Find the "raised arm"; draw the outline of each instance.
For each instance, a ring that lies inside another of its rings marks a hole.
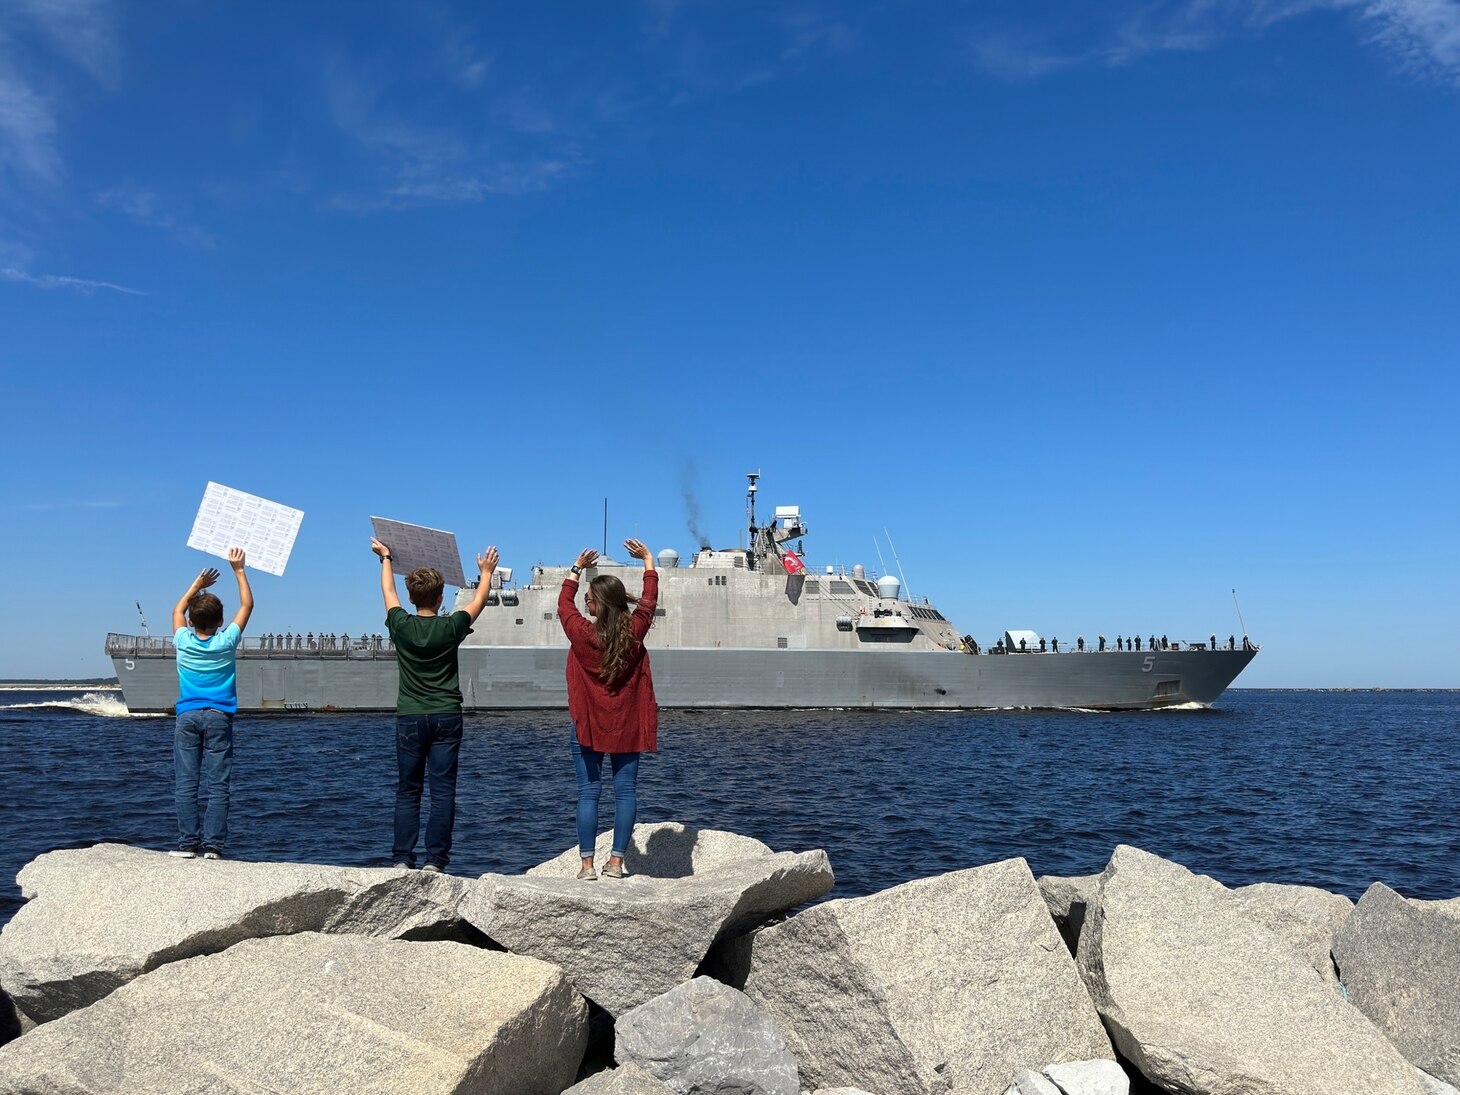
[[[633,626],[635,638],[641,640],[652,625],[657,604],[657,584],[658,580],[653,553],[639,540],[631,538],[625,541],[625,547],[631,556],[641,560],[644,566],[643,590],[633,611]]]
[[[579,577],[582,570],[593,567],[598,557],[598,552],[586,547],[580,553],[573,567],[565,577],[559,594],[558,609],[559,620],[570,641],[576,638],[585,638],[591,626],[578,610],[575,599],[580,584]]]
[[[642,561],[646,572],[653,572],[656,568],[653,554],[647,546],[637,539],[630,538],[625,540],[625,547],[631,556]]]
[[[215,583],[219,576],[219,571],[214,568],[205,568],[193,582],[174,607],[172,617],[172,628],[174,633],[187,626],[186,614],[188,603],[194,595]]]
[[[377,539],[372,538],[372,550],[381,560],[381,590],[387,613],[392,609],[401,607],[394,577],[390,549]]]
[[[245,569],[245,553],[243,548],[229,548],[229,560],[238,586],[239,598],[239,608],[235,615],[233,622],[241,631],[246,627],[254,607],[253,597]]]
[[[489,546],[485,553],[479,554],[477,558],[479,569],[479,580],[474,598],[463,609],[468,615],[471,621],[475,622],[485,606],[490,592],[491,579],[499,560],[499,554],[496,546]]]

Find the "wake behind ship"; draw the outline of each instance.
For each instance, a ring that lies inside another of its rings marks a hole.
[[[959,633],[932,603],[908,601],[895,575],[869,576],[862,567],[810,569],[802,560],[805,529],[797,506],[778,506],[770,523],[758,525],[755,510],[758,475],[751,475],[747,496],[748,548],[716,550],[702,544],[685,567],[674,549],[661,551],[658,618],[648,636],[659,703],[665,708],[1148,709],[1213,703],[1258,652],[1246,639],[1173,641],[1150,636],[1137,649],[1059,644],[1030,631],[1005,631],[987,646]],[[466,709],[566,709],[566,640],[556,614],[557,595],[568,567],[534,567],[525,583],[515,586],[510,569],[499,569],[486,607],[459,651],[460,677]],[[305,635],[247,637],[237,653],[239,711],[394,711],[398,679],[394,650],[378,636]],[[110,634],[106,641],[128,708],[134,712],[169,712],[176,698],[177,678],[171,638]],[[632,593],[638,589],[637,567],[602,558],[594,572],[618,574]]]

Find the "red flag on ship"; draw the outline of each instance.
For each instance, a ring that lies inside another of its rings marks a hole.
[[[785,550],[781,557],[785,571],[792,575],[804,573],[806,569],[805,565],[793,551]]]

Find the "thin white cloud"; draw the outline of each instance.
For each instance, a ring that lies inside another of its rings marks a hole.
[[[1009,34],[992,32],[981,32],[974,35],[970,44],[971,57],[978,66],[999,79],[1014,83],[1037,78],[1082,62],[1082,57],[1056,53],[1019,40]]]
[[[534,106],[528,114],[525,96],[504,97],[495,116],[503,120],[517,137],[539,145],[550,136],[561,146],[545,154],[519,151],[514,154],[496,153],[485,137],[467,137],[457,127],[421,122],[386,104],[388,86],[373,83],[338,63],[326,71],[325,91],[336,126],[372,158],[383,181],[376,191],[339,193],[327,203],[335,209],[357,212],[407,208],[429,204],[470,204],[498,196],[513,196],[542,191],[587,161],[575,147],[557,137],[555,122],[545,110]]]
[[[1460,4],[1453,0],[1375,0],[1364,8],[1364,17],[1377,25],[1376,40],[1392,51],[1409,71],[1460,86]]]
[[[19,175],[31,182],[52,183],[61,175],[61,162],[56,146],[57,127],[54,103],[37,91],[23,76],[14,62],[7,41],[0,35],[0,185],[4,184],[9,176]]]
[[[57,147],[59,74],[53,59],[33,56],[48,50],[61,55],[102,85],[114,86],[119,63],[111,15],[111,0],[0,0],[0,188],[16,177],[34,185],[51,185],[62,176],[62,161]]]
[[[986,29],[971,35],[970,54],[977,65],[1001,79],[1016,81],[1036,78],[1066,68],[1092,64],[1123,66],[1157,53],[1209,50],[1240,34],[1256,34],[1285,21],[1316,14],[1345,15],[1368,29],[1363,36],[1388,50],[1406,72],[1460,86],[1460,0],[1182,0],[1174,3],[1155,0],[1112,18],[1080,49],[1060,49],[1030,35],[1020,38],[1001,28]]]
[[[111,14],[111,0],[3,0],[0,10],[9,10],[24,20],[58,51],[100,83],[110,86],[114,81],[120,64]]]
[[[814,8],[790,8],[781,14],[780,23],[789,40],[781,53],[781,61],[794,61],[816,51],[831,55],[847,54],[854,49],[858,40],[857,32],[846,22]]]
[[[122,501],[112,500],[62,500],[24,504],[11,508],[23,512],[49,512],[65,510],[78,510],[118,508],[124,505]]]
[[[98,290],[107,290],[129,295],[146,296],[146,292],[106,281],[79,278],[65,275],[35,274],[12,267],[0,268],[0,280],[37,287],[43,289],[67,289],[90,296]]]
[[[211,249],[216,247],[216,239],[209,232],[165,207],[159,195],[152,190],[123,187],[98,193],[95,200],[104,207],[118,211],[139,224],[166,232],[179,242],[192,247]]]

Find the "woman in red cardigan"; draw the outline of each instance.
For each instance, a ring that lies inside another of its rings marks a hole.
[[[657,703],[644,639],[654,620],[658,584],[653,555],[642,542],[629,538],[624,544],[630,555],[644,562],[643,590],[635,605],[619,577],[600,574],[591,581],[585,597],[587,618],[574,605],[582,570],[594,567],[599,553],[584,548],[564,582],[559,596],[558,615],[570,644],[566,670],[569,710],[574,729],[573,752],[579,791],[576,819],[582,865],[578,879],[595,880],[594,856],[604,755],[609,755],[616,804],[612,853],[601,874],[606,878],[624,878],[623,861],[636,816],[636,782],[640,752],[657,750]]]

